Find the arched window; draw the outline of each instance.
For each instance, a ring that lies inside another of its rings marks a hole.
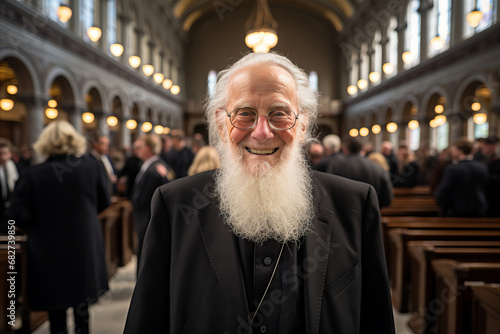
[[[317,92],[318,90],[318,75],[316,71],[311,71],[309,74],[309,85],[310,89],[311,89]]]
[[[380,77],[382,69],[382,47],[380,43],[381,39],[381,35],[380,31],[376,31],[374,37],[372,47],[373,51],[372,58],[372,67],[370,70],[369,78],[372,83],[376,84],[380,84]]]
[[[107,0],[107,37],[109,45],[113,44],[117,42],[117,19],[116,4],[116,0]]]
[[[449,146],[449,124],[446,120],[446,123],[438,127],[437,126],[436,143],[436,147],[438,151],[442,151],[443,150]]]
[[[388,59],[386,64],[384,64],[383,70],[388,78],[393,76],[397,73],[398,53],[398,40],[397,23],[397,19],[395,16],[391,18],[387,33],[388,38],[388,42],[386,46],[387,50]]]
[[[210,97],[211,99],[215,93],[215,89],[217,77],[217,75],[216,71],[212,70],[210,71],[209,72],[207,82],[207,90]]]
[[[406,15],[407,25],[405,37],[405,49],[403,55],[403,60],[405,64],[405,68],[411,68],[419,63],[420,53],[420,34],[421,30],[420,15],[418,11],[420,4],[420,0],[411,0],[408,5],[407,10],[407,17]]]
[[[95,17],[94,12],[94,0],[83,0],[82,3],[82,9],[84,32],[83,30],[84,37],[83,35],[84,40],[89,41],[91,41],[90,40],[87,34],[87,30],[94,25],[94,21]]]
[[[444,51],[448,49],[450,45],[451,0],[440,0],[435,3],[430,14],[429,21],[429,29],[430,27],[429,40],[430,46],[428,55],[431,57]]]
[[[464,0],[464,17],[463,15],[464,22],[464,38],[470,37],[476,33],[480,32],[488,28],[497,22],[496,12],[497,12],[496,6],[498,6],[498,1],[494,0]],[[482,18],[477,27],[471,27],[467,21],[467,14],[476,8],[482,12]]]

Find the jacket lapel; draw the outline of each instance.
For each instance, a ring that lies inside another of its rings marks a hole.
[[[332,221],[333,212],[330,206],[324,205],[328,202],[325,201],[326,193],[324,189],[313,175],[313,194],[315,210],[315,216],[312,221],[312,232],[305,237],[304,270],[307,274],[304,279],[304,294],[306,326],[307,334],[318,333],[324,289],[329,256],[333,251],[331,243]]]
[[[249,312],[239,254],[239,250],[236,238],[224,223],[222,217],[219,213],[215,199],[209,204],[198,211],[198,216],[200,224],[200,229],[207,254],[214,272],[231,305],[236,316],[237,321],[241,324],[243,322],[248,324],[249,320]]]

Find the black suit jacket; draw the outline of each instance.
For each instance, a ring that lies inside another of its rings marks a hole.
[[[28,234],[27,249],[27,283],[30,309],[39,310],[48,310],[61,309],[78,305],[83,302],[90,304],[96,303],[98,297],[108,290],[107,273],[104,252],[104,245],[98,213],[104,210],[109,204],[106,182],[100,166],[94,159],[71,156],[53,156],[42,164],[32,167],[22,174],[12,196],[8,215],[17,221],[15,225],[26,229]]]
[[[436,200],[441,207],[445,216],[485,216],[488,205],[485,192],[485,187],[488,176],[488,170],[485,164],[471,160],[462,160],[456,164],[452,164],[446,167],[443,173],[443,177],[436,194]]]
[[[389,174],[381,167],[368,159],[357,154],[348,154],[344,158],[329,166],[328,171],[330,173],[345,177],[354,180],[367,183],[371,185],[375,188],[377,194],[380,207],[391,205],[393,194],[392,183],[391,183]]]
[[[218,209],[218,200],[212,196],[214,184],[212,172],[206,172],[172,182],[157,189],[152,202],[152,215],[144,243],[143,258],[124,333],[241,333],[249,329],[249,313],[236,237],[225,225]],[[374,190],[371,186],[328,174],[313,172],[315,215],[312,221],[312,233],[307,235],[303,244],[304,262],[298,269],[303,275],[305,316],[307,333],[394,333],[393,317],[387,272],[382,241],[378,205]]]

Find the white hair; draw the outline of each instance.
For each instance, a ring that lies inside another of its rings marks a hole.
[[[330,135],[325,136],[322,141],[324,147],[336,153],[337,152],[340,150],[341,144],[341,142],[340,137],[334,134],[330,134]]]
[[[305,125],[306,131],[304,139],[310,138],[310,130],[317,116],[318,102],[318,94],[309,87],[309,80],[306,73],[295,65],[287,58],[276,53],[271,52],[269,53],[249,53],[225,70],[221,71],[218,75],[215,90],[213,97],[208,99],[205,108],[205,114],[208,124],[209,136],[210,144],[218,148],[220,140],[218,126],[218,124],[224,124],[225,113],[220,113],[219,119],[216,119],[216,110],[225,108],[228,100],[228,92],[230,79],[235,72],[248,67],[269,65],[273,65],[281,67],[291,74],[296,84],[297,90],[297,101],[300,114],[298,124]],[[223,126],[221,131],[226,131],[225,126]]]

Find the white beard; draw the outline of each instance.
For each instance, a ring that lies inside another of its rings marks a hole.
[[[282,152],[280,161],[275,167],[266,162],[261,162],[248,167],[243,164],[243,152],[241,147],[234,149],[234,144],[221,143],[219,151],[221,158],[221,167],[215,174],[216,190],[220,203],[220,209],[225,222],[236,236],[258,243],[273,239],[279,242],[297,241],[310,231],[311,220],[314,214],[312,195],[312,182],[307,162],[298,144],[293,143]]]

